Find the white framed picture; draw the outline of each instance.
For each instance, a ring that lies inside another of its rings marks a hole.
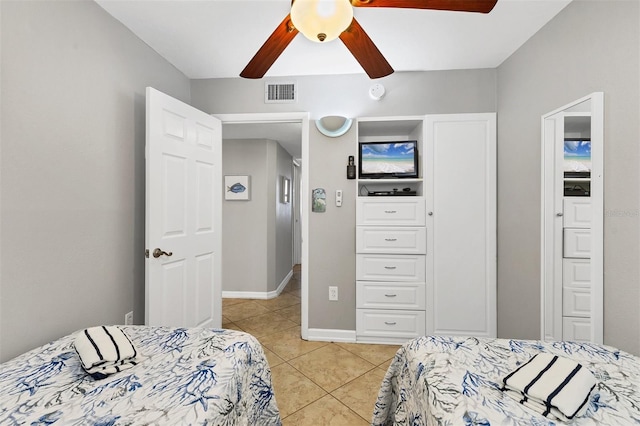
[[[224,183],[225,187],[224,192],[225,196],[225,200],[233,200],[246,201],[250,199],[250,176],[246,175],[228,175],[224,177]]]

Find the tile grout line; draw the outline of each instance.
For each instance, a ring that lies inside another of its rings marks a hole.
[[[285,365],[292,368],[320,389],[324,393],[319,397],[299,408],[282,419],[282,421],[301,411],[328,395],[351,413],[365,422],[369,423],[371,419],[366,419],[357,412],[334,395],[335,392],[379,368],[386,370],[386,368],[381,368],[382,365],[387,364],[390,360],[386,360],[381,363],[377,363],[370,361],[359,354],[345,347],[340,346],[337,342],[329,342],[319,347],[289,359],[285,359],[275,351],[268,348],[260,342],[263,348],[271,352],[282,361],[278,366]],[[372,365],[372,367],[356,377],[342,384],[332,391],[328,391],[314,380],[299,369],[291,364],[292,361],[326,347],[329,345],[334,345],[338,348],[346,351],[357,358]],[[286,306],[280,306],[275,309],[258,303],[263,308],[267,310],[267,312],[238,320],[242,321],[273,313],[295,324],[293,326],[278,330],[274,330],[263,336],[257,337],[258,341],[274,334],[285,332],[301,325],[282,315],[279,311],[290,308],[298,304],[297,302]],[[294,291],[299,291],[299,287],[293,290],[288,290],[291,283],[297,280],[297,278],[292,278],[278,297]],[[236,321],[232,321],[225,317],[228,321],[226,325],[232,325],[247,333],[251,333],[238,325]],[[232,306],[253,301],[256,299],[245,299],[227,306]],[[291,296],[301,299],[296,294]]]
[[[286,416],[283,420],[304,409],[328,395],[331,397],[358,417],[369,423],[370,420],[365,419],[332,393],[335,392],[341,388],[374,370],[379,367],[358,355],[336,344],[336,342],[328,342],[327,344],[300,355],[284,362],[292,368],[297,371],[308,380],[320,388],[325,394],[303,406]],[[373,365],[373,368],[352,379],[342,384],[332,391],[328,391],[310,377],[290,363],[288,362],[296,359],[323,348],[332,344],[333,344],[342,349],[346,350],[355,356]]]

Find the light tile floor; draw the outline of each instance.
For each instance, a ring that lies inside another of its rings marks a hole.
[[[294,276],[280,296],[270,300],[242,299],[223,299],[223,327],[247,332],[257,337],[264,349],[271,368],[273,385],[276,399],[284,426],[354,426],[370,424],[378,389],[386,371],[399,346],[395,345],[378,345],[305,341],[300,338],[300,268],[294,268]]]

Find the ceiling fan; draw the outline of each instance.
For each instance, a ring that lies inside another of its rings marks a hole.
[[[261,79],[297,34],[301,32],[310,40],[321,43],[330,41],[336,38],[341,40],[366,72],[373,79],[383,77],[393,73],[393,69],[357,21],[353,16],[353,7],[368,7],[426,9],[483,13],[490,13],[498,0],[292,0],[291,11],[277,27],[240,74],[243,78]]]

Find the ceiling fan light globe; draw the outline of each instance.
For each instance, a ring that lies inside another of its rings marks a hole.
[[[342,32],[348,28],[353,19],[353,9],[349,0],[294,0],[291,10],[291,20],[295,28],[307,38],[315,42],[325,42],[333,40],[339,37]]]

